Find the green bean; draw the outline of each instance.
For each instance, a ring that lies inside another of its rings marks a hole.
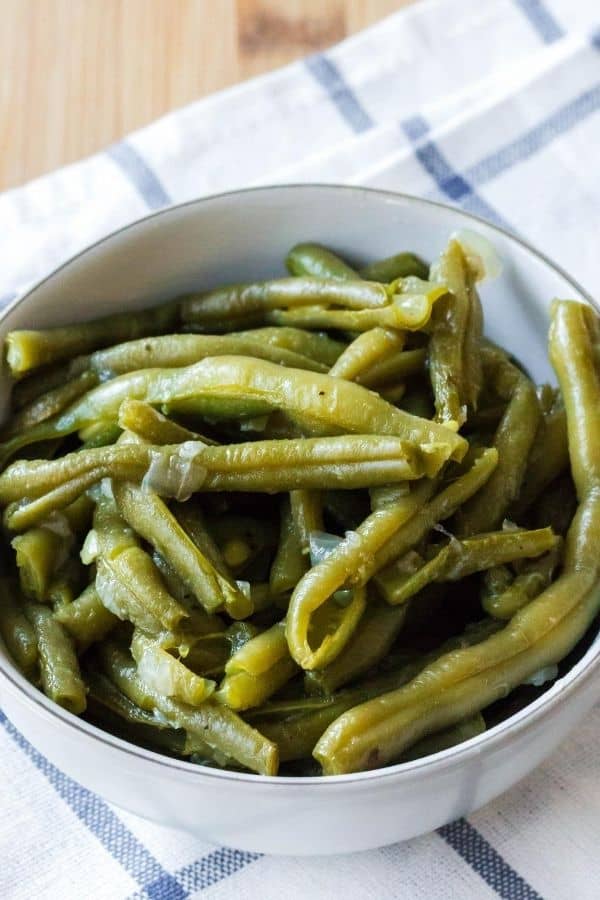
[[[265,321],[275,325],[303,327],[308,329],[321,328],[355,332],[362,332],[378,327],[413,331],[423,329],[429,322],[435,302],[447,292],[445,288],[410,276],[386,286],[371,282],[331,281],[330,288],[336,287],[336,291],[330,290],[330,299],[323,295],[320,303],[333,303],[334,292],[341,297],[350,292],[357,302],[338,304],[346,308],[329,308],[323,305],[312,305],[308,302],[301,306],[281,309],[271,305],[264,314]],[[386,302],[377,302],[377,298],[381,298],[381,289],[386,293]],[[372,291],[373,296],[366,302],[366,295]],[[320,282],[323,286],[328,282]]]
[[[88,579],[86,568],[78,557],[70,556],[58,570],[49,585],[47,592],[47,599],[55,609],[64,604],[71,604],[81,592]]]
[[[163,408],[163,412],[179,412],[223,418],[263,415],[278,409],[297,425],[313,434],[352,432],[395,435],[424,448],[424,456],[431,461],[430,469],[436,471],[449,458],[461,458],[466,450],[466,441],[442,425],[428,422],[394,408],[363,387],[324,375],[287,368],[283,377],[281,368],[273,364],[242,357],[220,357],[203,361],[187,368],[166,370],[143,370],[119,377],[89,392],[61,415],[5,442],[0,448],[3,460],[22,447],[37,441],[71,433],[100,418],[117,420],[119,407],[128,398],[143,400]]]
[[[517,496],[524,477],[528,456],[533,443],[540,419],[540,409],[534,386],[524,374],[518,369],[501,353],[492,348],[485,348],[484,359],[486,370],[490,372],[499,395],[510,402],[496,430],[493,443],[498,452],[498,466],[484,488],[458,512],[457,521],[459,534],[466,535],[478,533],[493,529],[500,524]]]
[[[290,497],[282,499],[280,526],[280,535],[277,550],[271,566],[269,581],[271,591],[276,594],[291,591],[309,568],[309,561],[304,551],[301,532],[295,525],[292,513]]]
[[[218,571],[188,535],[161,499],[153,493],[144,491],[134,485],[124,482],[113,482],[113,491],[119,512],[132,528],[147,541],[167,560],[200,605],[209,613],[224,607],[234,618],[244,618],[252,612],[249,599],[244,596],[235,584]]]
[[[75,504],[85,491],[92,485],[101,480],[103,476],[101,471],[93,470],[57,486],[31,501],[24,499],[10,503],[6,508],[4,514],[4,522],[7,529],[16,532],[24,531],[51,519]]]
[[[325,560],[309,570],[298,583],[292,595],[287,617],[287,639],[292,656],[303,669],[323,668],[339,655],[352,634],[364,610],[365,602],[363,595],[359,592],[374,573],[377,553],[418,510],[432,486],[426,483],[419,485],[394,507],[375,511],[360,525],[356,532],[348,532],[345,538]],[[320,647],[312,649],[309,639],[313,616],[337,590],[343,587],[353,589],[353,598],[348,607],[340,610],[338,627],[326,636]]]
[[[48,600],[48,590],[53,577],[57,571],[67,558],[72,541],[66,533],[46,527],[36,527],[13,539],[11,544],[16,554],[16,560],[21,588],[26,597],[41,602]]]
[[[498,565],[490,568],[484,572],[481,585],[481,598],[483,610],[487,610],[496,603],[497,598],[501,596],[511,585],[515,577],[515,573],[506,565]]]
[[[199,707],[192,707],[173,700],[147,688],[139,677],[127,654],[108,641],[101,648],[101,658],[106,673],[122,692],[140,707],[151,710],[157,709],[174,728],[183,728],[193,738],[208,744],[212,751],[234,760],[252,771],[267,775],[276,775],[278,766],[278,755],[276,746],[226,707],[207,701]]]
[[[74,714],[80,714],[86,709],[86,690],[72,643],[66,632],[47,607],[37,604],[27,604],[25,611],[36,635],[41,681],[44,693],[55,702]]]
[[[83,394],[98,384],[97,374],[87,370],[74,379],[45,392],[25,406],[18,412],[11,416],[10,420],[2,430],[2,439],[5,440],[18,433],[24,431],[57,415]]]
[[[301,491],[290,491],[290,503],[293,526],[298,536],[302,552],[306,556],[310,555],[310,536],[312,532],[323,531],[323,520],[322,497],[319,491]]]
[[[367,280],[389,283],[398,278],[413,276],[426,280],[429,275],[429,268],[425,262],[415,254],[407,252],[403,252],[371,263],[363,267],[359,271],[360,276]]]
[[[412,549],[422,540],[434,526],[454,515],[457,509],[482,488],[491,476],[497,466],[498,454],[494,448],[488,448],[482,451],[473,451],[470,456],[470,467],[458,477],[430,499],[435,484],[428,484],[423,502],[416,513],[383,544],[377,552],[373,564],[372,573],[380,573],[381,577],[386,578],[388,565]]]
[[[529,456],[519,495],[510,510],[510,515],[518,520],[559,475],[568,468],[569,462],[566,415],[563,406],[555,406],[541,418]]]
[[[92,354],[90,358],[90,366],[102,380],[133,371],[150,367],[170,368],[187,366],[209,357],[236,355],[250,356],[284,366],[319,372],[327,371],[325,364],[289,349],[265,341],[251,331],[227,335],[172,334],[145,338],[116,345]]]
[[[352,381],[357,379],[377,363],[395,353],[403,348],[405,341],[404,335],[400,332],[390,329],[374,328],[359,335],[343,352],[329,371],[329,375]]]
[[[404,379],[425,371],[426,351],[422,348],[417,348],[396,353],[374,364],[356,378],[357,383],[373,388],[383,385],[388,385],[398,379]]]
[[[164,496],[185,499],[198,490],[209,491],[235,490],[269,492],[321,487],[326,482],[350,489],[421,477],[425,472],[426,463],[413,448],[400,438],[369,435],[346,436],[295,440],[261,441],[212,447],[199,442],[185,442],[180,445],[161,447],[139,444],[122,444],[72,453],[53,461],[16,461],[0,475],[0,503],[7,504],[24,497],[28,500],[35,499],[67,483],[77,485],[77,495],[104,477],[142,482],[145,488]],[[65,494],[68,503],[73,499],[71,494]]]
[[[131,644],[131,653],[136,662],[139,676],[149,688],[190,705],[197,706],[204,702],[213,692],[216,686],[214,681],[198,676],[161,646],[156,640],[136,629]]]
[[[570,473],[566,473],[554,481],[536,502],[530,513],[530,518],[533,525],[549,524],[557,534],[564,536],[567,532],[573,518],[577,504],[575,489]]]
[[[168,304],[136,313],[131,311],[76,325],[47,329],[43,331],[23,330],[9,332],[6,338],[6,359],[12,374],[17,378],[40,366],[64,360],[78,354],[86,353],[107,344],[161,332],[175,324],[178,319],[178,304]]]
[[[475,284],[477,274],[471,269],[459,241],[451,240],[441,257],[432,267],[431,278],[446,286],[449,292],[435,306],[432,319],[432,332],[429,347],[429,370],[435,400],[437,419],[442,422],[454,422],[460,427],[466,421],[468,408],[476,409],[482,384],[481,350],[482,324],[481,307]]]
[[[267,311],[280,308],[292,309],[318,305],[333,306],[357,310],[379,308],[390,304],[403,285],[389,286],[373,282],[305,277],[298,278],[292,277],[247,284],[230,285],[197,295],[193,295],[182,302],[181,312],[184,323],[192,323],[197,329],[200,325],[210,330],[218,329],[223,320],[230,322],[254,316],[261,318]]]
[[[556,581],[512,617],[503,630],[474,647],[444,655],[404,687],[347,711],[327,729],[313,752],[327,774],[369,769],[395,758],[422,737],[452,725],[484,708],[540,669],[561,660],[583,635],[600,608],[599,563],[597,549],[600,532],[600,456],[594,436],[600,404],[600,384],[596,370],[592,343],[582,306],[561,302],[554,306],[550,336],[550,353],[565,401],[571,458],[580,505],[568,532],[563,570]]]
[[[77,436],[82,442],[82,450],[97,448],[116,443],[122,432],[122,430],[119,425],[112,422],[100,422],[82,429]]]
[[[600,442],[596,439],[600,429],[600,408],[598,401],[600,394],[600,381],[594,351],[596,323],[594,312],[583,304],[554,301],[549,343],[550,357],[560,383],[566,412],[569,453],[572,473],[580,504],[600,478]]]
[[[231,656],[225,666],[225,676],[216,695],[216,699],[235,710],[243,710],[258,706],[290,680],[297,673],[297,666],[290,657],[285,632],[285,622],[280,622],[250,640]]]
[[[340,654],[327,666],[319,671],[308,671],[305,677],[305,686],[308,693],[316,692],[331,695],[339,688],[354,680],[377,665],[383,658],[387,656],[403,625],[407,609],[406,605],[393,607],[386,604],[371,601],[367,606],[359,627]]]
[[[551,550],[540,558],[529,564],[499,593],[488,592],[483,598],[482,606],[489,615],[500,620],[509,620],[516,612],[541,593],[550,584],[555,570],[559,564],[562,552],[562,543],[560,539]]]
[[[338,638],[334,646],[330,635],[324,646],[313,651],[308,640],[311,617],[340,588],[363,584],[392,561],[416,545],[435,524],[453,514],[456,508],[484,484],[497,464],[497,452],[491,448],[477,456],[469,470],[427,503],[435,484],[424,482],[392,508],[376,510],[359,526],[356,532],[351,532],[327,559],[307,572],[298,584],[291,598],[288,613],[287,635],[292,657],[305,669],[323,668],[341,652],[345,642]],[[350,607],[351,612],[347,614],[348,626],[343,634],[347,641],[353,633],[349,625],[358,625],[357,609]]]
[[[104,639],[113,629],[120,619],[105,607],[96,589],[95,583],[91,583],[73,602],[58,607],[54,612],[54,616],[64,627],[75,642],[78,652],[82,653],[92,645]]]
[[[460,541],[453,538],[432,557],[415,571],[410,571],[405,559],[399,559],[394,569],[379,577],[378,586],[388,603],[394,605],[404,603],[432,582],[456,581],[470,574],[516,560],[540,556],[556,547],[560,539],[548,528],[528,531],[503,531],[477,535]]]
[[[210,531],[201,508],[197,504],[189,503],[175,503],[171,504],[171,511],[180,525],[202,554],[206,557],[216,570],[226,578],[231,579],[231,571]]]
[[[295,328],[275,327],[266,326],[245,332],[238,332],[242,335],[249,335],[265,343],[284,348],[321,363],[330,368],[345,349],[345,344],[332,338],[328,334]]]
[[[289,252],[286,258],[286,266],[291,275],[300,277],[307,276],[324,279],[354,280],[358,278],[357,272],[327,247],[313,243],[301,243],[294,246]],[[371,279],[376,281],[381,279]]]
[[[119,618],[127,619],[140,628],[151,633],[156,633],[164,629],[172,631],[185,619],[189,617],[187,610],[168,593],[156,567],[148,555],[139,547],[137,539],[131,530],[117,513],[113,500],[105,497],[98,497],[93,530],[88,537],[82,551],[82,558],[87,563],[96,562],[96,589],[104,605]]]
[[[16,410],[20,410],[24,407],[33,403],[44,394],[64,386],[89,370],[89,358],[85,356],[80,356],[64,363],[58,363],[43,367],[13,384],[11,396],[12,407]]]
[[[403,384],[398,384],[392,387],[382,387],[380,390],[380,396],[393,406],[398,406],[404,396],[407,387]]]
[[[11,656],[23,673],[29,675],[33,670],[38,658],[37,641],[35,633],[24,612],[18,596],[18,590],[15,583],[5,578],[0,578],[0,634]]]
[[[119,409],[118,422],[121,429],[131,432],[151,444],[161,445],[176,444],[191,440],[199,440],[207,444],[216,444],[213,440],[190,430],[172,421],[148,404],[134,399],[124,400]]]
[[[482,715],[478,713],[446,729],[440,731],[422,739],[416,743],[402,755],[400,762],[406,762],[426,757],[443,751],[480,735],[486,731],[486,724]]]
[[[183,756],[190,752],[185,737],[185,732],[168,727],[150,712],[142,709],[125,696],[107,676],[88,667],[85,672],[86,682],[89,688],[88,701],[88,715],[96,725],[99,718],[101,726],[110,730],[127,740],[150,745],[154,748],[179,756]],[[209,746],[203,745],[206,755],[211,756]]]

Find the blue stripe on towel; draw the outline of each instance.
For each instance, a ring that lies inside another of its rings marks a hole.
[[[541,0],[514,0],[515,3],[522,11],[544,43],[549,44],[558,40],[566,34],[564,30],[546,6]]]
[[[24,738],[0,710],[0,723],[17,745],[47,779],[56,792],[67,804],[79,819],[100,842],[109,853],[119,862],[132,878],[147,890],[154,884],[160,883],[173,885],[176,879],[166,871],[158,861],[124,824],[103,800],[74,781],[53,765]],[[163,896],[178,900],[183,900],[187,896],[179,884],[180,892],[176,894],[172,888],[171,893]]]
[[[504,171],[529,158],[549,144],[557,137],[567,132],[593,114],[600,111],[600,82],[561,107],[551,115],[519,137],[490,154],[466,170],[465,177],[471,184],[480,185],[492,180]]]
[[[423,167],[429,174],[444,197],[465,208],[469,211],[505,228],[512,228],[491,205],[477,194],[473,184],[454,170],[437,145],[427,138],[429,127],[425,119],[419,116],[415,116],[401,123],[402,128],[411,142],[415,144],[414,151],[415,155]]]
[[[442,827],[437,832],[473,869],[504,900],[543,900],[540,896],[517,871],[513,869],[480,833],[477,829],[464,819],[460,819],[450,824]]]
[[[127,178],[131,182],[142,197],[149,208],[158,209],[170,204],[171,200],[159,179],[138,152],[129,143],[122,141],[111,146],[106,150],[107,154],[116,164]]]
[[[344,78],[338,68],[329,58],[322,54],[315,54],[305,59],[305,66],[311,74],[327,93],[340,114],[356,133],[364,132],[373,126],[374,122]]]

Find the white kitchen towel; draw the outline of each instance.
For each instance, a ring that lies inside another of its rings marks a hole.
[[[589,291],[595,292],[599,277],[600,193],[600,10],[597,0],[424,0],[323,53],[176,111],[95,156],[0,196],[0,300],[5,302],[90,242],[152,210],[198,196],[255,184],[307,181],[342,182],[390,188],[453,203],[523,235],[572,272]],[[214,847],[116,810],[57,771],[0,713],[0,860],[0,897],[12,900],[71,898],[178,900],[196,897],[274,900],[278,898],[406,898],[479,900],[486,897],[596,900],[600,895],[600,854],[596,851],[600,819],[600,706],[550,760],[516,788],[474,815],[409,843],[335,859],[274,858]]]

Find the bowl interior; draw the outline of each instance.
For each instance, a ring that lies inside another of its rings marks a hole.
[[[108,237],[74,258],[33,288],[4,314],[0,323],[0,340],[11,328],[33,328],[70,323],[146,305],[189,291],[221,283],[275,276],[284,272],[283,259],[293,243],[310,240],[325,243],[352,261],[359,263],[408,249],[431,261],[441,251],[451,233],[463,227],[478,231],[492,241],[503,263],[500,278],[483,286],[482,293],[487,335],[510,349],[537,381],[555,381],[545,351],[550,303],[555,296],[590,300],[573,280],[521,241],[460,211],[415,198],[359,188],[303,185],[242,191],[193,202],[157,213]],[[16,673],[0,641],[0,669],[11,669],[25,692],[43,698]],[[0,377],[0,419],[7,414],[10,381],[4,372]],[[536,705],[560,688],[556,684]],[[596,654],[597,640],[585,657]],[[484,742],[489,732],[474,740]]]

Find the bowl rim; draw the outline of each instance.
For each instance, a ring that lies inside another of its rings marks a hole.
[[[224,770],[196,764],[163,755],[123,740],[83,720],[54,703],[28,681],[19,671],[6,652],[4,658],[0,656],[0,676],[33,713],[47,715],[79,733],[144,762],[199,779],[204,777],[256,785],[276,784],[290,788],[312,789],[316,787],[333,789],[351,784],[358,785],[391,778],[409,780],[412,776],[458,766],[486,750],[497,749],[516,733],[523,733],[548,716],[574,692],[579,690],[600,668],[600,644],[592,644],[570,670],[535,700],[480,735],[437,753],[415,760],[357,773],[325,776],[270,776]],[[481,217],[448,204],[402,192],[349,184],[307,182],[256,186],[220,192],[169,205],[143,215],[94,241],[31,284],[0,311],[0,324],[16,309],[29,300],[33,294],[62,271],[100,246],[154,219],[195,206],[246,195],[274,192],[291,193],[309,190],[375,196],[385,200],[450,212],[477,226],[483,225],[519,246],[562,278],[579,295],[600,312],[599,306],[582,286],[560,266],[526,240],[504,228]]]

